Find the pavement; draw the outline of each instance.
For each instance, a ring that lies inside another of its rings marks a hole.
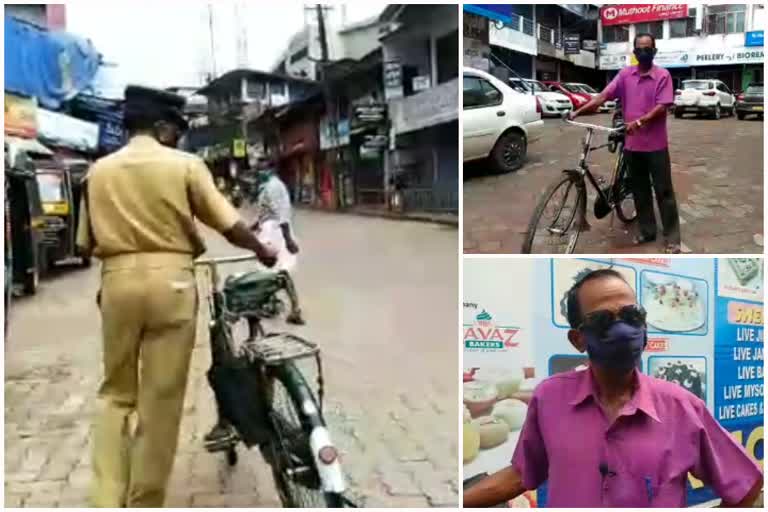
[[[696,253],[736,253],[761,254],[763,250],[763,121],[751,119],[740,121],[733,116],[715,120],[690,118],[674,119],[668,118],[673,181],[681,219],[681,231],[684,251]],[[527,226],[540,194],[562,169],[577,167],[583,129],[565,125],[557,119],[545,119],[544,137],[529,147],[527,162],[521,170],[504,175],[492,175],[486,162],[469,163],[464,168],[464,253],[519,253]],[[640,246],[633,245],[634,227],[627,228],[613,215],[597,221],[590,212],[595,197],[592,193],[588,207],[588,219],[592,229],[582,234],[576,248],[578,253],[661,253],[665,247],[660,233],[657,242]],[[592,154],[590,167],[594,174],[610,178],[615,155],[604,149]],[[584,122],[610,126],[610,114],[599,114],[579,119]]]
[[[455,325],[458,268],[456,229],[440,225],[303,211],[296,214],[296,227],[302,251],[295,278],[308,324],[297,332],[321,345],[326,379],[326,415],[334,440],[340,448],[350,496],[359,506],[399,507],[458,506],[458,446]],[[95,265],[91,270],[67,269],[43,283],[37,296],[14,302],[5,352],[5,507],[85,507],[91,478],[91,425],[101,372],[99,316],[94,302],[99,273]],[[170,507],[280,507],[270,473],[259,454],[241,449],[239,465],[229,469],[223,456],[206,453],[201,440],[215,419],[213,399],[204,376],[210,362],[203,314],[193,356],[179,446],[166,503]],[[208,234],[210,255],[238,253],[217,235]]]

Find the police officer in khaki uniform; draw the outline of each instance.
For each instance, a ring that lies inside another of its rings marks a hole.
[[[275,258],[263,247],[237,213],[216,188],[207,167],[199,158],[167,146],[174,146],[187,126],[181,112],[185,99],[165,92],[130,85],[125,92],[124,123],[131,139],[123,149],[94,163],[88,175],[77,238],[80,248],[102,260],[102,281],[99,300],[102,318],[104,379],[98,394],[104,403],[95,423],[93,506],[105,507],[161,507],[174,460],[191,355],[195,339],[198,299],[192,261],[206,250],[195,224],[196,218],[225,236],[233,245],[254,251],[261,261],[271,267]],[[129,418],[136,414],[135,429]]]

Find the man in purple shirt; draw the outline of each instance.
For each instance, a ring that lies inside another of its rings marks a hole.
[[[494,474],[464,492],[464,507],[487,507],[497,505],[548,482],[548,508],[589,507],[678,508],[686,506],[686,483],[689,472],[711,487],[721,498],[724,507],[750,507],[762,489],[763,479],[760,467],[714,419],[703,401],[679,385],[644,375],[637,370],[647,339],[645,312],[636,302],[634,291],[619,273],[609,268],[587,274],[569,290],[567,301],[569,329],[568,339],[577,350],[589,356],[589,368],[553,375],[537,387],[529,404],[528,413],[509,467]]]
[[[590,112],[608,100],[620,99],[626,126],[625,158],[628,164],[639,224],[639,233],[634,242],[640,244],[655,241],[657,234],[657,228],[653,206],[652,186],[655,193],[667,246],[667,253],[679,253],[681,243],[678,211],[672,183],[666,117],[667,110],[673,103],[673,84],[669,71],[652,64],[656,53],[655,40],[651,34],[638,34],[634,42],[634,52],[639,64],[623,68],[606,88],[585,105],[570,115],[572,119],[584,112]]]

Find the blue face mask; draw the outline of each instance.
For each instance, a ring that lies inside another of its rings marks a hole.
[[[633,326],[623,321],[616,321],[600,336],[588,330],[582,331],[587,343],[587,350],[590,360],[602,368],[619,372],[627,372],[638,366],[647,341],[647,332],[645,328]]]

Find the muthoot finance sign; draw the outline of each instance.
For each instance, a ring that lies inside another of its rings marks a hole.
[[[688,16],[688,8],[687,4],[630,4],[626,5],[616,5],[606,6],[601,9],[601,21],[604,26],[613,25],[620,25],[637,23],[661,20],[683,18]]]

